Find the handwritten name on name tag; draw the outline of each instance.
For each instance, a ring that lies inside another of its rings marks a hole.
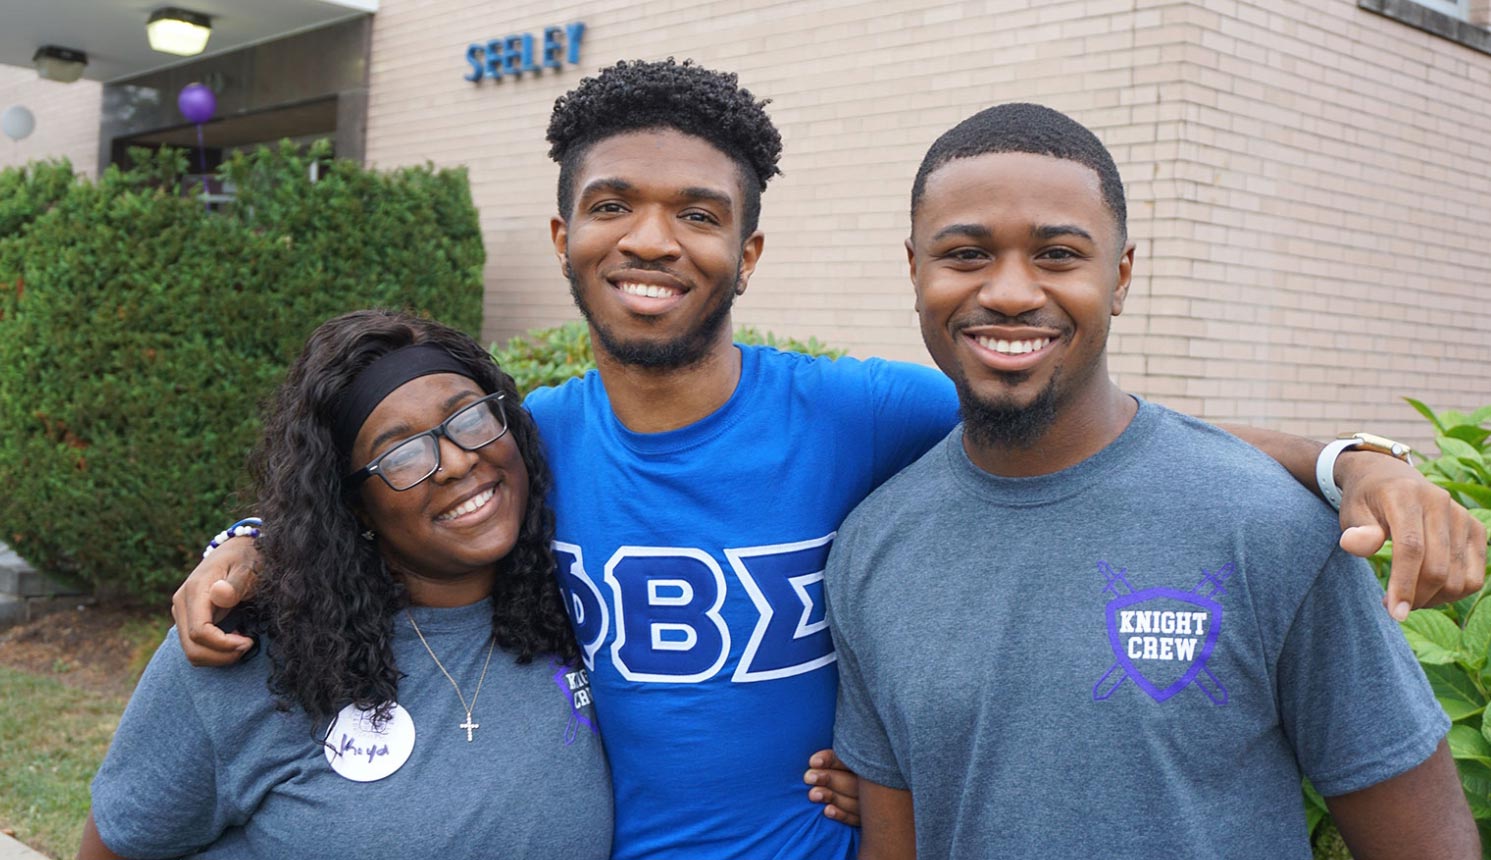
[[[338,774],[352,781],[369,782],[380,780],[397,771],[410,757],[415,739],[415,729],[409,713],[397,704],[392,704],[388,720],[375,727],[371,712],[349,705],[339,713],[329,728],[324,745],[326,760]]]

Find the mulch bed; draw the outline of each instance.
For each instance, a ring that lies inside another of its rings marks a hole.
[[[127,695],[132,691],[131,663],[140,647],[140,631],[142,624],[157,628],[162,632],[169,626],[169,609],[106,606],[74,597],[37,601],[31,605],[31,621],[0,631],[0,665],[55,679],[64,684],[102,693]]]

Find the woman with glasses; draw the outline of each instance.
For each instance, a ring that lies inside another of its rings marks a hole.
[[[471,338],[436,323],[382,311],[360,311],[334,319],[317,328],[272,404],[253,467],[260,511],[276,525],[258,540],[264,558],[254,616],[245,622],[265,646],[262,654],[219,672],[190,668],[172,631],[140,681],[93,786],[93,805],[79,857],[437,857],[606,858],[610,851],[611,795],[584,674],[552,574],[552,516],[544,504],[549,479],[536,431],[511,380]]]

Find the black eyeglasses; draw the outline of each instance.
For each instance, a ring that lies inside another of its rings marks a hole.
[[[476,400],[450,416],[438,426],[403,440],[345,479],[349,490],[355,488],[372,475],[378,475],[394,492],[411,489],[434,474],[440,466],[440,437],[444,437],[463,450],[474,451],[501,438],[508,430],[502,403],[505,395],[499,392]]]

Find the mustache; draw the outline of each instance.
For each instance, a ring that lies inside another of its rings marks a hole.
[[[1033,311],[1012,316],[998,313],[987,309],[979,309],[956,317],[951,321],[950,328],[956,332],[967,328],[987,326],[1022,327],[1052,329],[1065,334],[1069,332],[1070,326],[1066,319],[1039,311]]]
[[[645,271],[662,273],[681,281],[686,281],[683,277],[668,266],[660,262],[643,260],[630,260],[626,263],[614,267],[606,271],[604,277],[609,278],[617,273]]]

